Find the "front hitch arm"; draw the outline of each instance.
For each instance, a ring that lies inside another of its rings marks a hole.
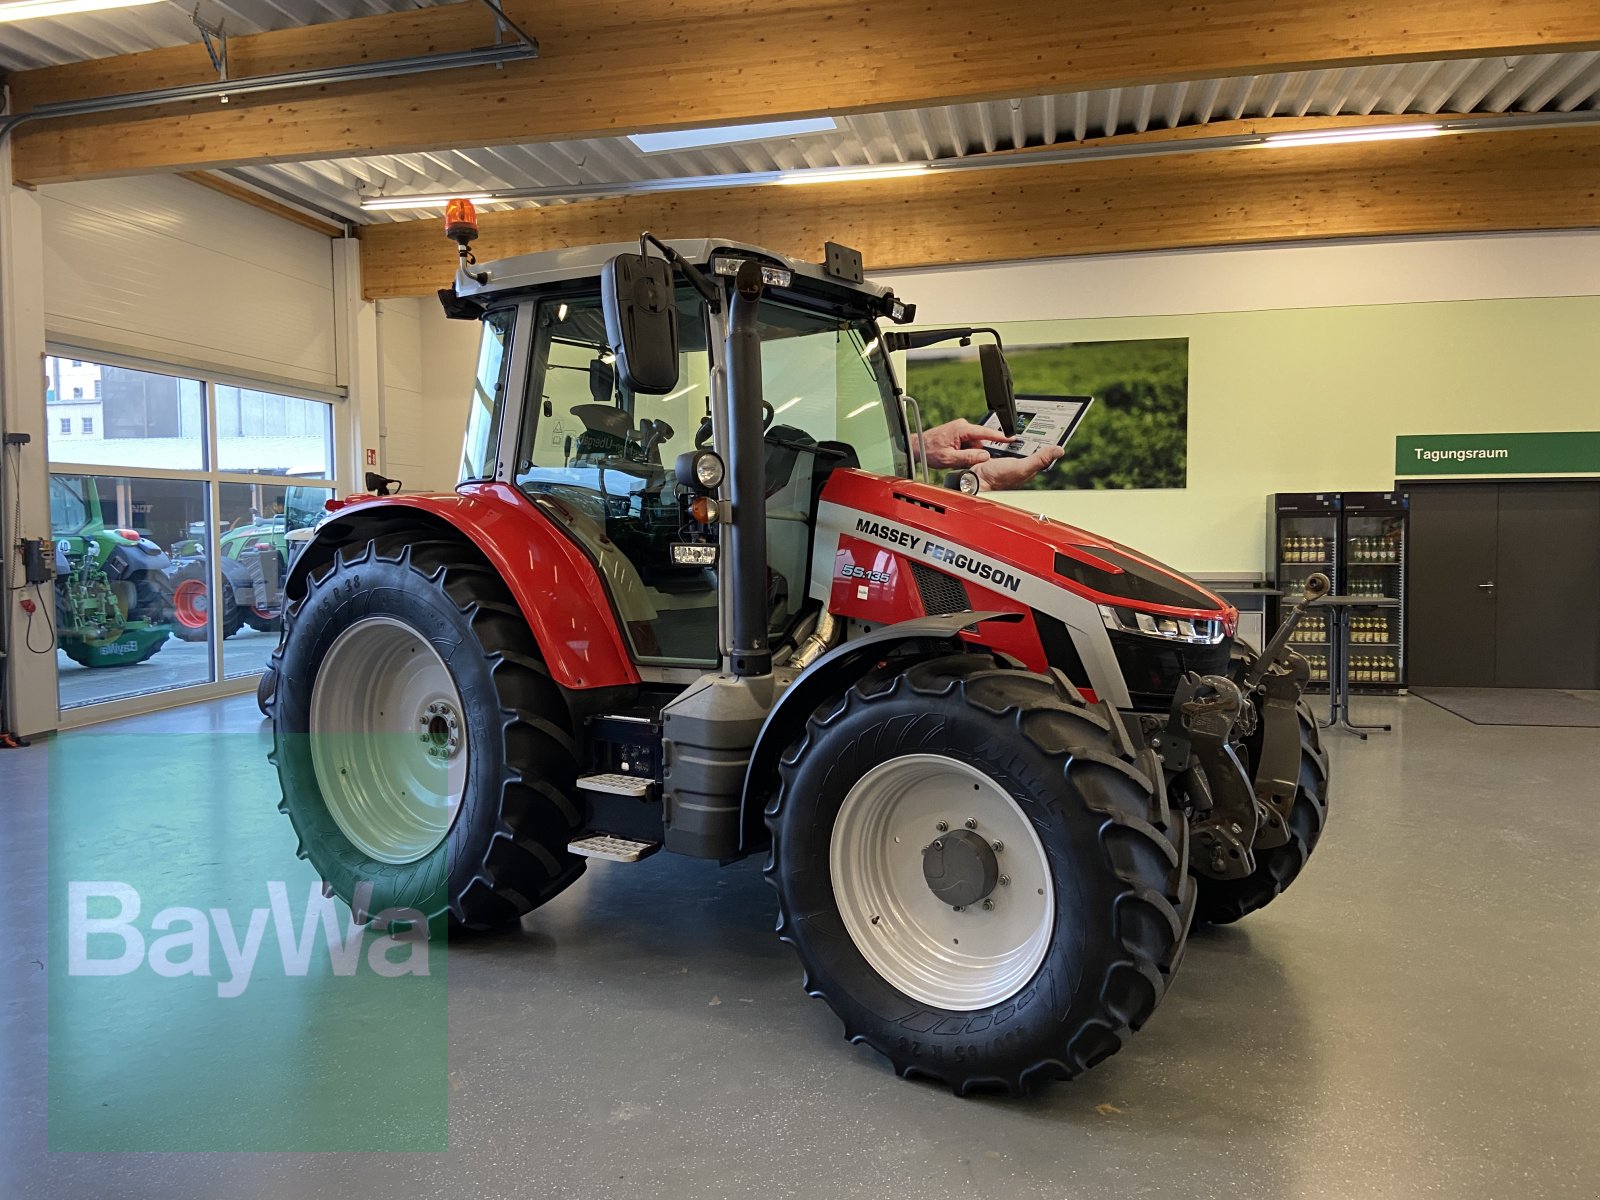
[[[1262,807],[1265,820],[1257,835],[1255,846],[1262,849],[1286,845],[1289,839],[1288,819],[1298,791],[1301,755],[1299,700],[1309,676],[1309,666],[1304,657],[1291,652],[1287,656],[1287,665],[1275,665],[1261,680],[1257,704],[1261,723],[1261,741],[1258,759],[1254,764],[1254,792]]]
[[[1239,683],[1246,695],[1257,687],[1269,670],[1276,666],[1287,667],[1294,653],[1288,649],[1288,644],[1301,618],[1311,605],[1330,593],[1332,584],[1328,576],[1318,571],[1305,579],[1302,596],[1287,615],[1273,637],[1263,648],[1257,659]]]
[[[1190,673],[1179,687],[1174,698],[1169,725],[1162,740],[1169,763],[1173,751],[1186,747],[1185,787],[1193,802],[1190,850],[1191,865],[1198,873],[1217,878],[1243,878],[1256,870],[1253,848],[1261,822],[1261,813],[1246,770],[1230,742],[1234,726],[1244,708],[1244,697],[1237,683],[1215,674],[1202,677]]]

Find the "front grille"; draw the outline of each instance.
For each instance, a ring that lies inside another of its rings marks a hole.
[[[1112,646],[1135,708],[1165,710],[1186,673],[1226,675],[1233,639],[1225,638],[1214,646],[1172,642],[1161,638],[1110,631]]]
[[[970,611],[971,604],[964,584],[951,576],[917,562],[911,562],[911,571],[925,611],[926,615],[942,615]]]

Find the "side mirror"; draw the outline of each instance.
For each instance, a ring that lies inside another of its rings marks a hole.
[[[989,411],[998,416],[1001,431],[1008,436],[1016,436],[1019,419],[1011,375],[1003,353],[998,345],[983,343],[978,346],[985,397]]]
[[[615,354],[618,373],[625,386],[633,392],[654,395],[668,394],[676,388],[679,376],[678,332],[672,268],[667,260],[635,254],[620,254],[610,260],[602,274],[602,301],[607,338]]]

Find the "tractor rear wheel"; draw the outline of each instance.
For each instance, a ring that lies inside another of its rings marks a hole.
[[[808,992],[825,1000],[844,1023],[846,1036],[885,1055],[900,1075],[936,1078],[960,1094],[983,1088],[1022,1093],[1052,1079],[1074,1077],[1116,1051],[1155,1009],[1180,961],[1194,903],[1184,818],[1168,810],[1160,766],[1150,753],[1128,759],[1100,713],[1084,708],[1051,678],[1001,667],[987,655],[961,654],[918,664],[901,673],[876,672],[815,713],[780,765],[780,787],[765,813],[773,844],[765,874],[780,896],[779,934],[799,952]]]
[[[541,660],[532,634],[501,579],[459,543],[392,536],[342,549],[288,611],[289,630],[274,663],[275,685],[268,700],[285,811],[300,838],[299,852],[364,920],[390,909],[411,910],[470,929],[486,929],[513,921],[562,890],[583,872],[585,860],[566,851],[582,824],[582,807],[574,798],[578,763],[567,706]]]
[[[243,618],[230,583],[224,576],[219,604],[211,603],[209,566],[203,562],[188,564],[170,577],[170,621],[175,637],[190,642],[205,642],[213,617],[218,621],[218,632],[222,638],[232,637],[241,626]]]
[[[1260,909],[1284,892],[1300,873],[1320,839],[1327,820],[1329,768],[1325,751],[1321,748],[1316,719],[1303,700],[1297,706],[1301,744],[1300,771],[1296,795],[1288,818],[1289,840],[1283,846],[1255,850],[1256,870],[1241,879],[1217,879],[1199,876],[1198,919],[1215,924],[1230,924]]]

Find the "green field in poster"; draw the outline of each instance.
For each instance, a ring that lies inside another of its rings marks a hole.
[[[1025,484],[1028,489],[1184,489],[1187,476],[1188,338],[1172,338],[1016,346],[1005,349],[1017,394],[1092,395],[1096,400],[1057,466]],[[908,355],[907,390],[920,404],[925,423],[930,426],[960,417],[981,420],[985,412],[980,373],[972,351],[953,354],[941,347]]]

